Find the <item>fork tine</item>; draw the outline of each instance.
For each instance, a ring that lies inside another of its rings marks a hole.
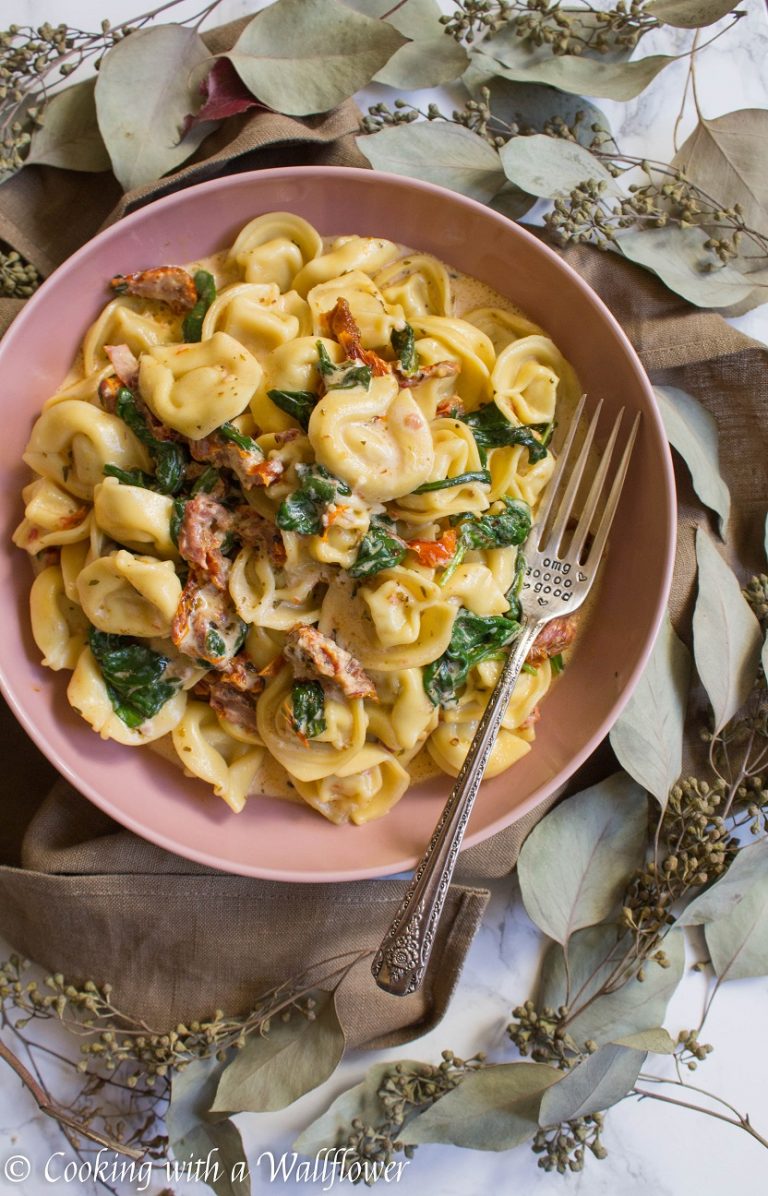
[[[555,496],[563,476],[565,467],[583,411],[586,400],[586,394],[583,394],[575,411],[564,443],[557,461],[556,467],[548,486],[544,502],[537,516],[537,527],[539,544],[553,506]]]
[[[605,509],[584,567],[585,569],[596,568],[601,558],[619,500],[628,468],[632,450],[640,422],[640,412],[636,416],[632,427],[607,500]]]
[[[551,530],[545,545],[542,543],[542,549],[552,555],[557,555],[566,526],[569,519],[591,448],[602,407],[602,399],[597,405],[584,438],[578,457],[571,472],[565,492],[562,498]]]
[[[622,408],[615,421],[590,489],[584,508],[579,518],[569,549],[569,556],[578,561],[586,541],[599,499],[602,492],[621,423],[624,415],[624,408]]]

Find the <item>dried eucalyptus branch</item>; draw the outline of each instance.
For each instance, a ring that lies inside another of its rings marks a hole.
[[[22,167],[33,130],[43,124],[46,102],[58,85],[87,61],[94,59],[97,69],[103,56],[112,46],[188,0],[167,0],[162,4],[132,19],[112,26],[108,19],[102,20],[100,31],[85,31],[61,23],[55,26],[47,22],[37,27],[15,24],[0,32],[0,181]],[[220,5],[221,0],[209,0],[202,9],[179,22],[197,27]]]
[[[752,266],[759,258],[768,258],[768,233],[748,226],[740,204],[726,205],[687,178],[684,170],[663,162],[622,153],[609,132],[597,122],[585,130],[586,111],[577,111],[571,124],[556,115],[542,123],[541,132],[550,137],[583,145],[615,179],[639,170],[646,177],[640,182],[630,182],[626,191],[611,189],[605,179],[589,178],[554,200],[553,208],[542,219],[558,243],[589,243],[606,250],[616,242],[617,234],[633,229],[677,227],[683,230],[701,226],[708,234],[702,248],[711,254],[710,268],[747,256],[746,248],[757,251],[750,255]],[[478,99],[471,99],[447,115],[433,102],[425,110],[398,98],[391,108],[383,101],[371,106],[361,125],[368,134],[421,120],[454,124],[469,129],[498,150],[515,138],[529,136],[539,130],[505,121],[491,110],[489,88],[482,88]]]
[[[511,28],[516,36],[536,47],[547,47],[556,55],[577,55],[587,51],[603,53],[619,48],[634,49],[645,34],[660,26],[660,22],[646,10],[647,0],[619,0],[613,8],[601,9],[584,0],[576,5],[562,6],[559,0],[454,0],[456,11],[440,18],[446,32],[457,41],[471,46],[478,38],[498,33],[502,28]]]
[[[269,1035],[271,1024],[297,1016],[313,1021],[315,1004],[311,992],[319,986],[338,987],[354,965],[372,952],[349,951],[310,967],[305,972],[262,993],[249,1014],[243,1018],[227,1017],[218,1009],[208,1021],[194,1021],[163,1032],[122,1011],[113,1001],[111,985],[71,984],[59,973],[45,977],[42,984],[26,975],[30,965],[15,955],[0,966],[0,1028],[13,1037],[30,1062],[28,1068],[0,1037],[0,1059],[13,1070],[44,1113],[57,1122],[80,1159],[85,1155],[82,1138],[135,1159],[164,1159],[169,1147],[164,1121],[170,1099],[172,1078],[196,1061],[214,1058],[224,1060],[230,1052],[242,1050],[251,1037]],[[73,1060],[24,1033],[29,1023],[56,1020],[75,1038],[81,1040],[79,1060]],[[55,1099],[48,1089],[36,1061],[38,1056],[53,1056],[69,1067],[73,1079],[79,1077],[80,1085],[69,1100]]]

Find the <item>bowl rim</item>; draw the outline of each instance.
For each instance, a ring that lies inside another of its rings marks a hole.
[[[595,290],[559,254],[523,226],[475,199],[432,183],[402,175],[360,167],[321,165],[303,165],[241,171],[182,187],[141,205],[94,235],[65,260],[42,283],[0,338],[0,361],[25,334],[29,322],[34,322],[41,299],[62,273],[77,269],[80,259],[120,238],[133,226],[159,212],[167,212],[184,205],[190,195],[248,185],[253,179],[267,182],[298,178],[323,180],[344,174],[367,186],[383,182],[406,191],[416,190],[469,208],[520,239],[568,275],[582,297],[597,310],[621,346],[647,402],[644,417],[649,419],[663,450],[658,459],[657,487],[664,510],[667,538],[663,566],[657,577],[657,598],[650,623],[652,630],[628,679],[606,715],[569,762],[566,776],[556,783],[559,773],[537,788],[511,810],[480,829],[466,833],[461,850],[472,848],[518,822],[564,785],[602,742],[630,699],[651,654],[667,604],[672,581],[677,533],[677,502],[671,453],[651,383],[635,349],[619,322]],[[418,858],[409,856],[392,864],[333,870],[305,870],[298,874],[288,869],[235,863],[210,851],[182,845],[161,831],[151,828],[76,772],[47,740],[24,708],[0,656],[0,689],[17,721],[54,767],[74,788],[123,827],[175,855],[230,874],[291,883],[343,883],[364,879],[392,876],[412,870]]]

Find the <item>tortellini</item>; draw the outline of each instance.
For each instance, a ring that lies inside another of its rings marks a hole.
[[[257,727],[263,743],[295,780],[309,782],[336,775],[359,754],[364,745],[367,726],[367,715],[363,700],[359,698],[345,701],[332,698],[325,700],[325,728],[318,736],[303,740],[294,727],[289,706],[292,679],[288,670],[284,668],[266,688],[257,704]]]
[[[134,554],[122,549],[95,560],[83,569],[77,578],[77,589],[80,605],[93,626],[102,631],[121,636],[147,637],[168,635],[181,597],[181,586],[172,562]]]
[[[165,558],[178,559],[178,552],[170,533],[170,525],[173,514],[173,498],[141,487],[121,484],[115,477],[107,477],[94,490],[94,518],[98,526],[116,542],[139,553],[148,553]]]
[[[63,489],[79,498],[92,500],[95,485],[103,480],[105,466],[113,465],[127,471],[136,468],[148,470],[149,458],[145,448],[121,419],[82,400],[70,399],[48,408],[36,421],[23,459],[35,472],[57,483]]]
[[[212,786],[215,794],[223,799],[236,814],[244,808],[248,793],[263,757],[263,749],[242,744],[224,730],[211,707],[206,703],[189,700],[181,718],[171,731],[173,745],[185,771],[205,781]]]
[[[495,401],[504,415],[525,424],[550,423],[554,418],[559,389],[565,392],[565,397],[573,402],[578,396],[578,384],[571,368],[550,339],[540,335],[530,335],[509,344],[500,354],[493,369],[492,380]]]
[[[174,430],[195,440],[207,436],[223,423],[236,417],[246,408],[261,379],[261,366],[246,348],[226,332],[215,332],[207,341],[156,347],[141,356],[140,362],[139,387],[142,395],[156,416]]]
[[[309,422],[309,438],[317,459],[323,466],[342,479],[368,502],[385,502],[415,489],[429,478],[435,460],[435,449],[429,424],[407,389],[400,389],[395,378],[387,375],[373,379],[368,389],[332,390],[317,403]]]
[[[57,566],[49,566],[34,579],[30,595],[30,605],[32,632],[37,646],[43,655],[43,665],[56,671],[63,669],[73,670],[85,645],[88,622],[79,606],[67,596],[61,569]]]
[[[79,656],[67,689],[67,696],[70,703],[103,739],[111,739],[128,746],[140,746],[155,741],[172,731],[183,715],[187,701],[187,693],[181,688],[162,706],[157,714],[135,727],[128,725],[116,712],[101,671],[90,648],[86,647]]]
[[[150,745],[204,783],[235,813],[263,793],[302,803],[335,825],[362,825],[385,816],[405,795],[414,777],[458,774],[516,631],[528,506],[534,516],[556,465],[548,440],[579,397],[578,379],[545,331],[506,301],[433,257],[375,236],[325,236],[296,213],[256,214],[227,250],[187,268],[161,265],[113,280],[117,293],[86,332],[80,356],[58,390],[44,402],[23,458],[37,476],[23,489],[24,517],[12,536],[37,571],[30,597],[32,634],[46,668],[71,672],[66,696],[99,736],[129,746]],[[541,706],[556,670],[538,655],[517,680],[487,772],[493,777],[531,750]],[[507,434],[506,425],[529,425],[543,447],[537,453]]]

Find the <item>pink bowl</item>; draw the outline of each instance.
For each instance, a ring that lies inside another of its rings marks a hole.
[[[412,789],[388,817],[363,827],[334,827],[308,809],[275,799],[254,799],[236,816],[199,781],[189,779],[151,753],[101,741],[71,709],[65,698],[66,678],[43,669],[29,630],[28,597],[32,571],[8,538],[21,516],[20,489],[29,477],[21,458],[35,416],[66,373],[83,334],[106,300],[105,279],[155,264],[191,260],[229,245],[242,225],[263,211],[288,210],[309,219],[323,234],[358,233],[386,237],[430,253],[501,291],[549,331],[593,398],[602,397],[610,415],[622,405],[642,413],[641,431],[616,521],[596,609],[582,635],[572,664],[546,701],[533,750],[509,772],[483,784],[464,844],[471,847],[509,825],[562,785],[605,736],[627,700],[649,654],[668,595],[675,538],[674,484],[667,442],[646,375],[621,328],[594,292],[555,254],[515,224],[478,203],[432,185],[374,171],[320,167],[300,167],[243,174],[198,185],[156,201],[100,234],[65,262],[39,290],[0,343],[0,373],[6,398],[0,452],[3,491],[9,499],[0,565],[0,615],[4,632],[0,682],[16,717],[58,770],[81,792],[120,823],[166,849],[226,871],[286,881],[341,881],[389,874],[412,867],[428,840],[451,783],[445,776]]]

